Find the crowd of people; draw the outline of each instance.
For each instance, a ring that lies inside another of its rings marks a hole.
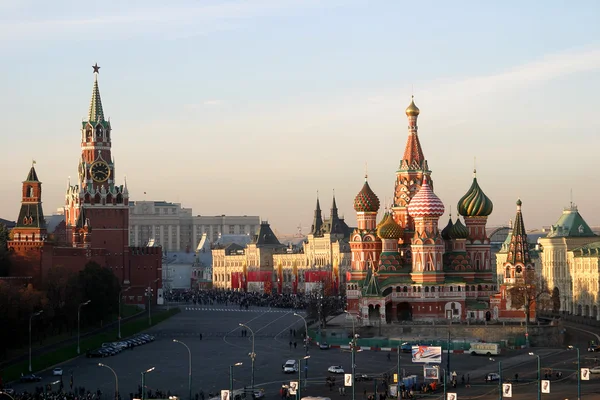
[[[173,291],[165,294],[166,301],[171,302],[192,303],[195,305],[225,305],[223,306],[237,305],[241,308],[247,308],[251,306],[268,307],[298,309],[306,309],[311,296],[302,293],[294,294],[265,293],[247,292],[228,290],[206,289],[197,290]]]

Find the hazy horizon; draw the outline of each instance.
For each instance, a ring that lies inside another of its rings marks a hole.
[[[2,136],[0,219],[16,220],[20,204],[22,183],[34,159],[43,188],[44,211],[48,215],[63,206],[68,177],[76,178],[80,149],[80,120],[87,114],[93,85],[92,64],[100,64],[99,84],[105,116],[111,119],[117,184],[127,178],[131,201],[166,200],[193,209],[193,215],[258,215],[281,233],[295,233],[300,224],[306,234],[311,224],[318,190],[324,216],[328,216],[334,189],[339,211],[355,226],[354,198],[363,185],[366,162],[370,185],[385,206],[392,200],[395,176],[407,138],[405,109],[412,93],[421,112],[418,122],[420,142],[432,173],[435,191],[447,207],[439,225],[443,225],[471,184],[475,157],[479,186],[495,204],[487,225],[503,225],[515,217],[515,200],[521,197],[527,230],[554,224],[572,199],[589,225],[600,225],[597,148],[600,144],[598,117],[600,81],[600,5],[593,1],[532,3],[420,2],[337,0],[176,1],[165,8],[160,1],[81,3],[64,0],[42,4],[32,1],[10,2],[0,0],[0,72],[3,78],[0,102],[5,132]]]

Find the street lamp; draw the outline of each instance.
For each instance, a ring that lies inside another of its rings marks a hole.
[[[299,366],[298,373],[298,387],[296,392],[297,400],[301,400],[301,361],[303,360],[307,360],[304,362],[308,363],[308,359],[311,357],[308,355],[298,360],[299,361],[298,366]]]
[[[161,278],[156,278],[154,281],[150,282],[146,290],[145,294],[148,299],[148,318],[149,326],[153,325],[152,324],[151,311],[151,302],[153,295],[153,288],[150,286],[154,283],[158,282]]]
[[[249,329],[252,335],[252,351],[249,355],[251,358],[251,388],[254,389],[254,380],[255,360],[256,355],[255,350],[255,336],[254,332],[250,327],[245,324],[241,323],[238,325],[246,328]]]
[[[188,368],[188,382],[189,400],[192,400],[192,356],[190,348],[184,343],[178,340],[174,339],[173,340],[174,343],[178,343],[186,347],[188,354],[189,367]]]
[[[540,377],[541,379],[541,373],[540,368],[541,370],[540,361],[540,357],[539,355],[532,352],[528,352],[530,356],[535,356],[537,359],[537,378],[538,382],[537,387],[537,400],[541,400],[541,382]]]
[[[112,372],[115,378],[115,400],[119,400],[119,392],[118,381],[118,377],[114,369],[107,365],[102,363],[98,363],[98,366],[107,368],[108,369]]]
[[[305,341],[304,339],[305,345],[305,355],[308,356],[309,354],[308,346],[309,344],[309,337],[308,333],[307,322],[305,318],[299,314],[297,313],[292,314],[302,319],[304,323],[305,329]],[[308,361],[306,361],[305,370],[305,378],[307,381],[308,377]]]
[[[129,287],[125,289],[120,288],[122,289],[119,291],[118,304],[118,339],[121,339],[121,304],[122,294],[126,292],[132,288],[130,287]]]
[[[577,400],[581,400],[581,376],[580,355],[580,349],[571,345],[567,347],[570,350],[575,349],[577,353]]]
[[[350,342],[351,350],[352,373],[352,400],[355,400],[355,382],[356,378],[355,373],[355,362],[356,342],[357,336],[355,332],[355,324],[354,315],[346,310],[344,312],[351,316],[352,326],[353,330],[352,341]],[[398,359],[398,366],[399,364],[399,357]]]
[[[32,372],[32,351],[31,347],[32,335],[32,319],[37,316],[38,316],[43,313],[43,309],[39,311],[34,313],[30,315],[29,322],[29,372]]]
[[[151,367],[145,371],[141,372],[141,400],[144,400],[145,398],[145,375],[150,372],[152,372],[155,368],[156,367]]]
[[[80,317],[81,307],[87,305],[92,301],[90,300],[87,301],[82,303],[81,302],[78,306],[77,321],[78,326],[77,329],[77,354],[80,354]]]
[[[230,368],[230,383],[229,387],[230,393],[229,400],[234,400],[233,389],[233,384],[234,380],[233,375],[233,368],[237,366],[241,366],[243,363],[241,362],[239,362],[233,365],[230,365],[229,370]]]

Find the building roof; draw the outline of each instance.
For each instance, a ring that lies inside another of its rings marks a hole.
[[[258,234],[254,236],[253,241],[258,247],[267,246],[284,246],[279,241],[267,221],[262,221],[260,227]]]
[[[463,216],[475,217],[476,216],[489,216],[493,210],[493,202],[487,197],[478,184],[476,176],[476,172],[474,169],[474,175],[472,185],[464,196],[458,201],[458,213]]]
[[[46,229],[46,223],[44,217],[41,203],[22,203],[20,211],[19,216],[16,222],[15,227],[22,228],[33,228]]]
[[[568,237],[592,237],[597,236],[582,217],[578,211],[576,204],[571,203],[570,207],[565,208],[557,223],[551,226],[550,232],[545,236],[549,238]]]
[[[310,233],[316,236],[321,235],[322,233],[322,228],[323,224],[322,213],[320,206],[320,202],[318,197],[317,195],[316,207],[314,213],[313,223],[311,227],[311,231]]]
[[[414,218],[417,217],[439,217],[443,215],[445,209],[443,203],[437,195],[433,191],[426,176],[423,178],[423,183],[420,189],[417,193],[410,201],[408,205],[408,211],[410,216]]]
[[[600,257],[600,241],[596,241],[574,249],[572,251],[575,257]]]
[[[370,187],[367,180],[367,176],[365,174],[365,180],[364,184],[362,188],[355,198],[354,203],[354,208],[356,212],[375,212],[379,211],[380,203],[379,199]]]
[[[27,176],[26,181],[27,182],[39,182],[39,180],[35,169],[33,165],[32,166]]]
[[[366,284],[363,288],[363,295],[366,297],[377,297],[381,296],[381,291],[378,283],[378,279],[376,273],[370,268],[367,275],[365,279]]]
[[[4,225],[8,228],[10,229],[17,225],[16,224],[15,221],[11,221],[0,218],[0,224]]]
[[[95,74],[92,97],[91,99],[88,116],[88,121],[92,123],[95,122],[104,122],[104,116],[101,99],[99,91],[98,83],[97,74]]]
[[[531,264],[531,259],[529,251],[529,245],[525,228],[521,209],[522,205],[522,201],[520,199],[516,201],[517,210],[513,230],[510,236],[511,238],[508,248],[508,252],[506,262],[513,265],[520,264],[525,265]]]

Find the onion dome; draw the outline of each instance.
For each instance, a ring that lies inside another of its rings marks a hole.
[[[448,223],[445,228],[441,231],[441,235],[444,240],[449,240],[450,238],[450,237],[449,233],[453,226],[453,224],[451,216],[450,215]]]
[[[445,209],[443,203],[431,188],[427,180],[427,177],[424,177],[422,186],[418,192],[410,201],[408,205],[408,212],[411,217],[439,217],[443,215]]]
[[[412,96],[410,105],[406,108],[405,112],[407,116],[418,116],[420,112],[419,108],[415,105],[414,100],[414,96]]]
[[[382,218],[376,226],[376,230],[377,229],[386,222],[387,217],[389,216],[389,212],[387,210],[382,217]]]
[[[393,239],[398,240],[403,235],[403,231],[399,224],[396,223],[392,215],[388,213],[387,217],[379,227],[377,231],[377,235],[382,239]]]
[[[459,217],[459,219],[454,224],[449,233],[450,238],[453,239],[467,239],[469,235],[469,232],[466,226],[461,222]]]
[[[377,212],[380,206],[380,202],[377,196],[371,189],[369,185],[367,180],[367,176],[365,176],[365,182],[361,190],[355,198],[354,203],[354,208],[356,212]]]
[[[458,202],[458,211],[460,215],[467,217],[476,217],[489,216],[493,210],[493,203],[483,192],[478,184],[476,175],[474,175],[473,182],[469,190]],[[475,170],[473,174],[476,174]]]

